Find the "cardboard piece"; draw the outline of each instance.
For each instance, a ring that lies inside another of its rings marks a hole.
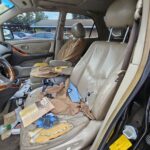
[[[17,118],[16,119],[16,115],[15,111],[13,111],[9,113],[4,115],[4,125],[10,124],[15,122]]]
[[[20,122],[21,120],[20,119],[19,112],[21,111],[21,107],[18,107],[18,108],[11,112],[7,114],[6,114],[3,116],[4,120],[4,125],[12,124],[16,122]]]
[[[21,111],[20,111],[19,115],[20,114],[21,119],[23,123],[23,126],[26,127],[34,122],[47,113],[53,109],[54,109],[54,106],[53,105],[47,97],[44,97],[42,100],[32,104],[28,106]]]
[[[10,137],[11,135],[11,130],[9,130],[5,132],[1,135],[1,139],[2,141]]]

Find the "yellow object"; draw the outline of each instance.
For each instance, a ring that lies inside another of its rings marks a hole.
[[[43,128],[36,128],[35,130],[29,131],[28,136],[29,134],[30,139],[31,138],[37,135],[42,129]]]
[[[61,124],[56,125],[53,127],[49,129],[42,129],[39,134],[32,138],[31,137],[30,143],[43,143],[47,142],[52,139],[56,138],[66,133],[72,129],[73,127],[73,125],[69,123],[65,122],[63,123],[59,123]]]
[[[45,62],[41,63],[38,63],[34,64],[34,67],[45,67],[49,66],[48,63],[43,63]]]
[[[54,68],[55,69],[56,68],[50,67],[36,67],[32,69],[30,74],[32,77],[45,78],[49,78],[58,76],[59,74],[55,72]]]
[[[131,144],[130,139],[129,141],[125,135],[121,135],[109,148],[111,150],[127,150],[132,146],[132,142]]]
[[[68,68],[68,66],[57,66],[59,67],[55,67],[55,72],[60,73],[63,71],[61,70]]]

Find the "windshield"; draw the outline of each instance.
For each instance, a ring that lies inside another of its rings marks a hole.
[[[4,13],[5,12],[13,7],[14,7],[14,5],[11,1],[10,3],[10,0],[0,0],[0,14]]]

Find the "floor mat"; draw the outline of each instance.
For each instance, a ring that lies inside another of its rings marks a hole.
[[[20,136],[18,135],[13,136],[15,135],[13,135],[7,139],[3,141],[0,139],[0,149],[3,150],[19,150],[19,144]]]

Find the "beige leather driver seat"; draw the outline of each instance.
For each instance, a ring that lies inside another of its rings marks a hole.
[[[81,113],[74,116],[64,116],[60,115],[58,116],[60,120],[64,120],[69,122],[73,124],[74,128],[69,132],[55,139],[51,140],[47,143],[39,144],[30,144],[28,135],[28,131],[35,128],[33,124],[26,128],[22,128],[21,133],[21,141],[20,139],[21,150],[45,150],[50,149],[55,150],[78,149],[82,149],[90,145],[93,141],[101,125],[112,102],[114,96],[116,92],[117,84],[116,80],[118,77],[118,73],[120,70],[126,53],[125,51],[127,44],[118,42],[110,42],[98,41],[93,43],[92,43],[85,55],[81,59],[75,67],[71,75],[70,80],[75,84],[79,91],[83,99],[87,97],[88,105],[96,119],[94,120],[90,120]],[[136,0],[116,0],[108,9],[105,18],[106,25],[109,27],[113,27],[122,28],[129,26],[131,27],[133,23],[134,19],[134,13],[136,4]],[[27,99],[26,106],[36,101],[40,93],[41,89],[40,87],[32,92]],[[88,98],[87,96],[88,92],[92,93]]]

